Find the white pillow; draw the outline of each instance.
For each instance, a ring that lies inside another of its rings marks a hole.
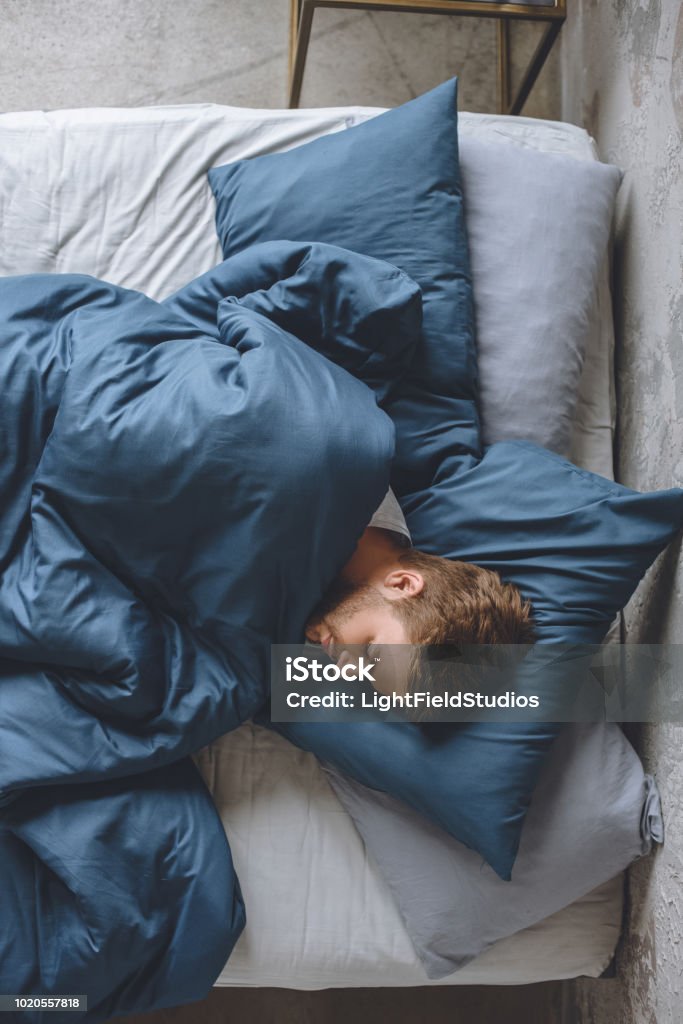
[[[500,141],[483,140],[468,134],[460,138],[460,158],[474,290],[483,438],[486,444],[505,439],[528,439],[565,455],[569,453],[577,395],[599,275],[606,255],[616,194],[622,173],[610,164],[542,152],[514,144],[504,136]]]
[[[429,978],[436,979],[452,974],[497,941],[538,922],[605,883],[664,838],[658,790],[652,778],[645,773],[634,750],[616,723],[569,724],[553,745],[526,818],[511,881],[503,882],[481,857],[389,795],[370,789],[328,767],[332,787],[358,828],[370,857],[376,862],[393,895],[417,953]]]

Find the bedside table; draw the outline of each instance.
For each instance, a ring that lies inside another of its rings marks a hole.
[[[393,0],[291,0],[290,32],[289,107],[298,107],[315,8],[332,8],[431,14],[449,16],[492,17],[498,20],[497,44],[498,52],[497,68],[499,113],[519,114],[542,68],[566,17],[566,0],[514,0],[504,3],[493,0]],[[514,20],[545,23],[545,30],[513,97],[511,93],[509,25]]]

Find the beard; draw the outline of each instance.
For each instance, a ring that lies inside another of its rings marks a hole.
[[[338,577],[328,588],[306,623],[306,629],[318,627],[324,620],[334,638],[339,626],[357,613],[384,603],[385,599],[370,584],[359,584],[348,581]]]

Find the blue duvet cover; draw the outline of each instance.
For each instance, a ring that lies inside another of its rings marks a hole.
[[[407,276],[386,264],[324,245],[268,243],[231,258],[167,304],[84,276],[29,276],[0,280],[0,565],[0,993],[88,993],[88,1013],[50,1013],[44,1020],[93,1020],[201,998],[213,983],[244,924],[244,912],[222,825],[189,755],[254,714],[267,697],[270,643],[301,640],[306,615],[349,555],[387,487],[395,437],[391,422],[380,408],[412,357],[420,329],[420,290]],[[41,1020],[42,1013],[20,1011],[16,1019]]]

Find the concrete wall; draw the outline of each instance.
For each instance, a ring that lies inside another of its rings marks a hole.
[[[562,40],[563,118],[585,126],[596,137],[602,157],[621,166],[626,173],[619,198],[615,258],[615,301],[619,419],[617,455],[618,480],[644,490],[683,484],[683,11],[679,0],[573,0]],[[667,837],[661,852],[637,866],[629,875],[630,908],[615,981],[576,982],[578,1024],[678,1024],[683,1018],[683,730],[679,727],[639,728],[634,737],[649,770],[656,775],[663,797]],[[632,600],[626,615],[627,636],[634,642],[683,643],[683,574],[678,543],[658,561]]]
[[[289,17],[289,0],[4,0],[0,5],[0,110],[211,102],[257,107],[286,106]],[[461,78],[460,109],[495,110],[495,24],[493,20],[398,13],[318,9],[315,14],[301,106],[356,104],[396,106],[457,73]],[[526,108],[532,116],[557,117],[560,112],[556,53],[548,63]],[[521,66],[536,45],[539,27],[526,24],[513,33],[513,54]]]

